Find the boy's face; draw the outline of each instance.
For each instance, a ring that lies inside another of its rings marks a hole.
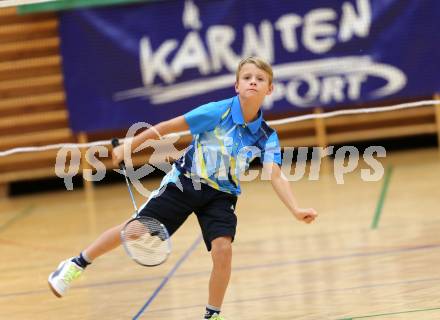
[[[273,85],[269,81],[269,75],[263,70],[258,68],[255,64],[251,63],[245,63],[242,67],[239,73],[238,82],[236,82],[235,87],[236,92],[241,98],[248,99],[254,99],[261,104],[265,96],[271,94],[273,90]]]

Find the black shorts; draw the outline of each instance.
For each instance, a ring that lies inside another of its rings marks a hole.
[[[207,250],[211,251],[211,241],[222,236],[230,236],[234,241],[237,223],[237,218],[235,214],[235,208],[237,200],[237,196],[224,192],[219,191],[203,183],[198,184],[200,190],[195,189],[191,179],[181,174],[179,177],[183,189],[182,191],[173,183],[162,186],[165,190],[161,189],[157,196],[151,197],[141,208],[139,214],[143,216],[149,216],[156,219],[165,225],[171,236],[184,222],[193,211],[196,214],[203,236]]]

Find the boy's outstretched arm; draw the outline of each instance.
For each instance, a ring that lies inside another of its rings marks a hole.
[[[311,208],[299,208],[296,200],[294,196],[289,182],[283,174],[278,164],[272,163],[264,163],[263,168],[265,172],[266,176],[270,176],[271,183],[273,188],[281,200],[297,219],[306,223],[310,223],[315,220],[318,215],[315,209]]]
[[[184,116],[178,116],[178,117],[165,121],[159,123],[149,128],[134,136],[131,142],[131,151],[134,150],[144,142],[150,139],[159,139],[164,136],[168,134],[183,131],[189,130],[189,126],[185,120]],[[124,145],[121,145],[113,149],[112,156],[113,164],[117,167],[124,158]]]

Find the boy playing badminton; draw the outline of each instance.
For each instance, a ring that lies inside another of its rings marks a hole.
[[[273,90],[271,66],[259,58],[249,57],[240,62],[236,71],[235,96],[226,100],[205,104],[181,116],[158,124],[134,137],[131,146],[132,151],[149,139],[158,139],[162,136],[175,132],[190,130],[193,137],[192,145],[173,166],[171,171],[164,177],[160,186],[141,208],[139,214],[153,217],[163,223],[171,236],[193,211],[197,216],[206,246],[211,253],[213,264],[209,285],[209,296],[204,319],[222,319],[219,314],[230,277],[231,269],[232,247],[236,229],[237,219],[234,213],[237,197],[240,193],[239,174],[244,171],[252,158],[259,156],[263,165],[263,169],[270,178],[276,194],[298,220],[309,223],[318,216],[314,209],[299,209],[288,182],[283,176],[280,168],[281,156],[278,138],[276,132],[266,124],[262,117],[261,106],[266,95],[270,95]],[[106,231],[77,256],[61,262],[57,270],[49,276],[49,285],[56,296],[62,297],[73,282],[93,260],[121,244],[120,232],[125,222]],[[113,149],[113,164],[118,165],[124,159],[124,145]]]

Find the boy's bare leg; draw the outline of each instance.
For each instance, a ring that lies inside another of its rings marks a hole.
[[[111,228],[102,233],[99,237],[88,246],[83,252],[90,260],[90,262],[102,255],[108,252],[117,247],[121,244],[120,233],[124,226],[125,222],[124,223]]]
[[[77,257],[70,258],[61,262],[57,269],[49,275],[48,282],[53,293],[58,297],[64,296],[70,287],[72,281],[78,278],[87,266],[89,264],[96,258],[115,248],[121,244],[120,233],[126,223],[124,223],[109,229],[103,233],[90,245]]]
[[[208,304],[219,309],[222,304],[230,278],[231,273],[232,251],[232,239],[229,237],[220,237],[213,240],[212,243],[211,253],[213,264],[209,285],[209,295]]]

